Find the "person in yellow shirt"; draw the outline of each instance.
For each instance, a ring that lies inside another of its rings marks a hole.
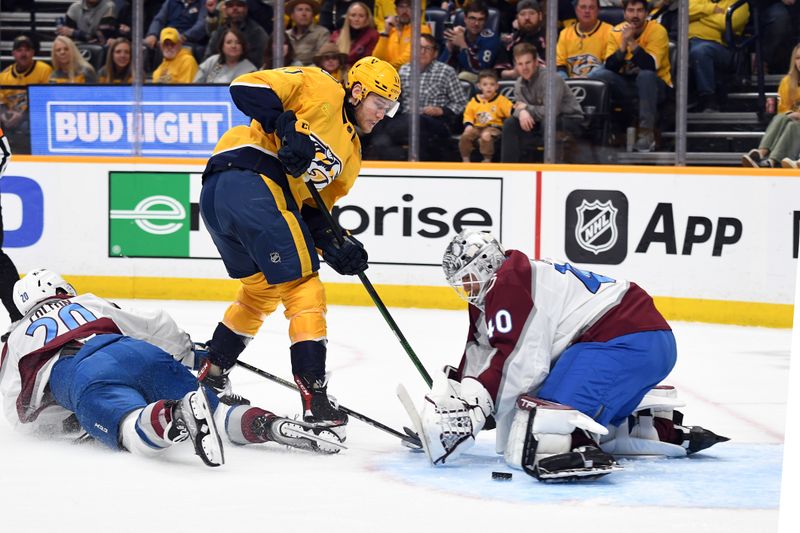
[[[588,76],[592,79],[600,79],[608,84],[612,100],[623,105],[638,97],[638,128],[635,149],[640,152],[649,152],[655,149],[655,136],[654,132],[659,104],[666,99],[668,87],[672,86],[670,71],[668,35],[664,27],[654,20],[647,21],[647,4],[645,0],[623,0],[625,22],[614,27],[609,34],[605,54],[606,60],[603,68],[594,71]]]
[[[464,111],[463,122],[465,127],[459,141],[459,148],[463,163],[468,163],[477,142],[483,162],[491,162],[495,151],[495,141],[501,134],[502,122],[512,115],[513,105],[510,100],[498,92],[499,86],[497,73],[493,70],[482,70],[478,75],[478,87],[481,94],[473,97],[468,103]]]
[[[575,6],[577,21],[566,27],[560,32],[557,43],[556,56],[556,62],[558,73],[566,79],[571,78],[587,78],[591,72],[602,67],[605,60],[605,52],[609,34],[612,29],[612,25],[599,20],[599,0],[578,0]]]
[[[726,24],[725,20],[726,12],[737,0],[689,0],[689,60],[690,76],[693,81],[698,101],[698,111],[719,111],[719,104],[716,97],[720,83],[718,79],[720,74],[733,69],[733,54],[727,47],[723,41]],[[749,9],[746,2],[742,7],[733,12],[732,21],[734,34],[741,34],[749,18]]]
[[[379,39],[373,51],[373,55],[388,62],[397,69],[404,64],[409,63],[411,59],[411,46],[412,28],[411,24],[412,4],[411,0],[395,0],[396,15],[385,20],[384,31],[380,33]],[[421,34],[430,34],[431,30],[426,22],[421,28]]]
[[[9,66],[0,73],[0,86],[18,86],[22,87],[33,84],[47,84],[52,71],[51,67],[42,61],[34,60],[34,56],[38,51],[38,42],[26,34],[21,34],[14,39],[12,47],[13,64]],[[6,89],[0,90],[0,125],[5,128],[17,153],[30,153],[30,126],[28,114],[28,102],[26,89]]]
[[[325,291],[317,273],[319,266],[316,248],[331,268],[343,275],[356,275],[367,269],[367,254],[362,244],[349,234],[340,245],[320,209],[329,209],[351,189],[361,169],[361,145],[359,134],[368,134],[386,115],[393,116],[401,90],[398,72],[386,62],[368,55],[355,63],[348,73],[346,88],[318,67],[287,67],[250,73],[236,78],[230,86],[232,101],[251,120],[250,126],[237,126],[223,134],[205,168],[200,199],[200,212],[230,276],[242,282],[235,300],[228,308],[208,344],[209,357],[199,374],[201,380],[222,394],[221,399],[233,399],[227,375],[248,342],[257,333],[265,318],[283,304],[289,325],[292,372],[300,391],[305,421],[331,427],[343,438],[347,416],[328,401],[325,372],[327,335]],[[326,206],[318,206],[310,194],[309,185],[316,187]]]
[[[166,84],[192,83],[198,70],[198,65],[192,53],[191,49],[182,47],[179,33],[175,28],[167,27],[160,32],[160,45],[164,59],[153,73],[153,83]]]

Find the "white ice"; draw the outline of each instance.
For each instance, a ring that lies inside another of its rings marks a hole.
[[[395,438],[355,419],[348,426],[347,450],[336,456],[319,456],[273,445],[226,447],[226,465],[216,469],[206,468],[192,453],[190,445],[176,445],[157,461],[110,451],[96,443],[75,445],[62,441],[44,441],[14,433],[6,421],[0,422],[0,521],[2,532],[139,532],[258,531],[337,532],[376,531],[399,532],[516,532],[520,531],[665,532],[686,531],[740,533],[774,532],[777,525],[791,330],[673,323],[679,347],[679,361],[669,381],[687,403],[685,423],[703,426],[733,439],[688,459],[623,461],[624,470],[591,484],[544,485],[516,470],[509,482],[491,481],[491,470],[510,471],[493,452],[493,434],[482,434],[474,450],[457,463],[433,470],[422,454],[410,452]],[[393,390],[402,381],[419,403],[427,387],[376,308],[333,306],[328,311],[330,391],[343,405],[397,429],[410,424]],[[466,312],[392,308],[391,313],[429,372],[435,373],[446,363],[457,364],[466,334]],[[290,380],[287,321],[278,313],[269,319],[241,359]],[[226,302],[122,301],[120,305],[144,308],[165,307],[196,340],[207,340],[226,307]],[[232,374],[236,391],[277,414],[294,415],[300,410],[298,394],[238,367]]]

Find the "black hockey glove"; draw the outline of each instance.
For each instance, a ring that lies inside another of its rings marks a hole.
[[[368,255],[366,250],[361,242],[351,235],[344,236],[344,242],[340,245],[335,238],[320,240],[317,241],[316,245],[322,252],[323,259],[338,273],[342,275],[356,275],[362,272],[368,268]]]
[[[316,151],[314,143],[309,136],[310,132],[310,127],[308,122],[302,119],[298,119],[293,111],[286,111],[276,118],[275,130],[281,141],[282,146],[278,152],[278,157],[287,172],[294,177],[301,177],[307,170],[315,156]]]

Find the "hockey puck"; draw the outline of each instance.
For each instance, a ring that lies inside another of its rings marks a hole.
[[[512,478],[512,474],[507,472],[503,472],[493,471],[492,474],[492,479],[494,480],[498,480],[502,481],[511,480]]]

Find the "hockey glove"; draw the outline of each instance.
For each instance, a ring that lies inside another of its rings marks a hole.
[[[298,119],[293,111],[287,111],[278,116],[275,123],[275,130],[281,141],[282,146],[278,152],[278,158],[282,163],[287,173],[297,178],[302,176],[308,169],[316,154],[315,146],[310,137],[310,126],[306,120]]]
[[[315,245],[322,251],[322,258],[338,273],[342,275],[356,275],[362,272],[368,268],[368,254],[362,243],[351,235],[345,235],[344,242],[340,245],[336,238],[324,239],[319,239]]]

